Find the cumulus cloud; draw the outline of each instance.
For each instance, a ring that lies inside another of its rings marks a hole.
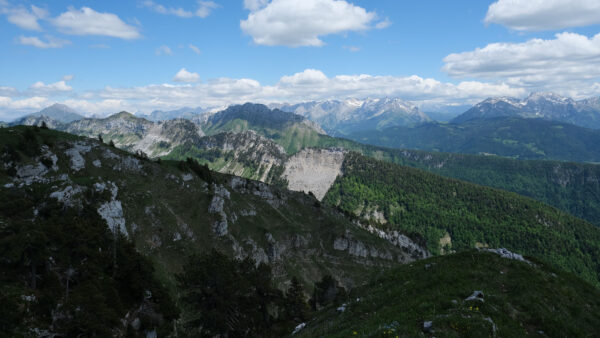
[[[7,15],[7,20],[12,23],[23,29],[30,30],[41,31],[42,29],[38,22],[38,20],[46,18],[48,15],[48,10],[36,6],[32,4],[29,9],[23,6],[12,7],[7,4],[9,3],[5,3],[1,4],[0,13],[3,13]]]
[[[269,0],[244,0],[244,7],[249,10],[252,11],[256,11],[266,6],[267,5]]]
[[[48,102],[62,102],[84,113],[108,115],[122,110],[148,112],[156,109],[167,110],[189,106],[218,107],[247,102],[271,103],[280,102],[295,103],[305,101],[333,99],[376,97],[397,97],[411,101],[422,107],[427,107],[444,105],[473,104],[488,97],[501,96],[524,97],[530,92],[532,88],[518,86],[502,80],[486,82],[475,81],[445,82],[430,78],[424,78],[416,75],[408,76],[385,76],[365,74],[356,74],[329,76],[317,69],[309,69],[293,74],[283,76],[274,84],[262,84],[258,81],[248,78],[221,78],[200,82],[199,75],[182,68],[174,77],[186,82],[179,84],[155,84],[143,86],[118,88],[110,87],[78,93],[70,89],[69,85],[63,81],[47,84],[41,82],[33,85],[24,92],[19,92],[10,87],[0,87],[0,96],[7,98],[4,104],[0,106],[0,114],[18,105],[22,111],[39,109],[40,100],[27,100],[34,97],[43,98]],[[558,93],[575,97],[600,95],[600,83],[596,81],[582,86],[569,86]]]
[[[200,49],[196,46],[192,44],[189,44],[188,46],[192,51],[198,55],[201,55],[202,53]]]
[[[591,38],[575,33],[557,33],[554,40],[534,39],[521,43],[495,43],[470,51],[448,55],[444,59],[445,64],[442,69],[451,76],[459,78],[473,78],[500,79],[513,86],[533,88],[547,88],[557,90],[564,90],[568,88],[579,89],[594,83],[600,76],[600,33]]]
[[[487,14],[485,18],[485,23],[495,23],[503,25],[515,30],[526,31],[531,31],[554,30],[570,27],[578,27],[596,24],[600,24],[600,1],[596,0],[499,0],[489,6]]]
[[[183,68],[177,72],[173,79],[173,81],[177,82],[190,83],[197,82],[201,79],[200,78],[199,74],[192,72],[187,71],[185,68]]]
[[[83,7],[79,10],[73,7],[69,7],[68,10],[57,17],[51,20],[52,24],[58,28],[62,32],[66,34],[77,35],[95,35],[106,36],[124,39],[136,39],[140,37],[139,29],[127,24],[120,19],[117,15],[110,13],[104,13],[98,12],[88,7]]]
[[[40,96],[45,95],[61,94],[67,92],[72,91],[72,87],[67,84],[65,80],[63,80],[50,84],[46,84],[40,80],[29,87],[29,91],[30,95],[36,95]]]
[[[166,46],[167,45],[163,45],[156,49],[155,54],[158,55],[172,55],[173,53],[170,47]]]
[[[225,78],[213,79],[203,83],[189,84],[161,84],[124,88],[107,87],[101,90],[87,92],[76,96],[82,106],[84,101],[89,103],[86,111],[96,113],[104,113],[100,108],[94,109],[94,102],[118,102],[121,108],[133,111],[143,111],[147,112],[157,109],[173,109],[185,106],[198,106],[211,107],[248,102],[260,102],[264,103],[279,102],[295,102],[353,97],[361,98],[368,97],[399,97],[419,103],[474,103],[490,96],[524,96],[528,93],[520,88],[514,88],[506,84],[494,84],[471,81],[455,84],[442,82],[413,75],[405,77],[383,76],[376,76],[364,74],[328,77],[320,70],[308,69],[298,73],[281,77],[279,81],[272,85],[264,85],[253,79],[243,78],[239,79]]]
[[[255,44],[273,46],[279,45],[292,47],[307,46],[321,46],[325,43],[319,38],[326,35],[335,34],[353,31],[363,31],[376,27],[383,28],[390,24],[385,21],[377,23],[377,13],[369,12],[362,7],[356,6],[343,0],[274,0],[269,3],[259,0],[246,0],[244,3],[246,8],[252,10],[247,19],[240,22],[241,29],[253,38]]]
[[[211,14],[211,10],[218,8],[218,6],[215,2],[211,1],[197,1],[197,7],[193,10],[187,10],[180,7],[166,7],[162,5],[150,0],[142,1],[142,5],[158,13],[168,15],[174,15],[183,18],[190,18],[195,16],[197,17],[204,18]]]
[[[39,110],[49,105],[49,100],[45,97],[33,97],[21,99],[16,100],[10,97],[0,96],[0,120],[9,121],[17,118],[22,115],[26,112],[30,112],[34,110]]]
[[[70,41],[61,39],[55,38],[51,36],[46,36],[46,42],[38,37],[32,36],[27,37],[25,36],[20,36],[17,40],[18,43],[24,45],[28,45],[43,49],[54,48],[60,48],[71,43]]]

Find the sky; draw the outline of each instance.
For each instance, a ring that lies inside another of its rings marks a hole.
[[[62,1],[0,0],[0,120],[8,121],[58,102],[63,103],[86,115],[104,116],[124,110],[143,113],[187,107],[217,107],[246,102],[276,103],[349,98],[396,97],[413,102],[426,111],[444,110],[448,106],[472,104],[492,96],[526,97],[530,92],[551,91],[577,99],[600,96],[600,1],[596,0],[308,0],[96,0]]]

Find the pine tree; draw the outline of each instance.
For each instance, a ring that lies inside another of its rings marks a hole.
[[[297,277],[293,276],[291,280],[291,284],[287,291],[286,296],[286,309],[287,318],[295,323],[305,322],[309,317],[309,306],[306,300],[303,287]]]

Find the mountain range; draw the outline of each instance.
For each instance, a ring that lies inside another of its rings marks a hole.
[[[378,295],[384,282],[371,279],[383,276],[380,271],[435,254],[449,257],[417,264],[419,271],[431,268],[434,275],[476,289],[459,274],[442,273],[476,260],[481,264],[470,266],[485,294],[516,306],[531,307],[534,303],[511,291],[496,294],[497,267],[502,272],[519,271],[517,281],[536,285],[531,294],[548,300],[548,307],[561,308],[569,296],[577,307],[593,309],[598,305],[574,297],[570,288],[594,295],[599,282],[600,228],[568,214],[573,213],[597,220],[599,175],[597,165],[540,161],[523,161],[487,156],[446,154],[382,148],[328,136],[318,125],[302,116],[256,104],[233,106],[194,122],[183,119],[154,122],[123,112],[104,119],[83,119],[59,125],[70,134],[48,129],[21,126],[0,129],[0,190],[0,216],[4,257],[16,257],[0,262],[0,266],[11,279],[2,279],[2,301],[26,312],[5,315],[12,331],[34,326],[50,332],[66,333],[91,324],[89,313],[100,313],[113,332],[166,335],[174,329],[185,333],[184,323],[195,313],[182,305],[180,285],[175,277],[184,270],[185,257],[216,249],[230,257],[251,259],[272,266],[275,285],[285,290],[292,276],[301,276],[300,285],[309,295],[328,274],[345,289],[361,289],[359,299],[372,294],[377,307],[386,307]],[[432,318],[437,330],[450,330],[457,325],[477,325],[482,333],[496,330],[479,320],[487,317],[506,334],[519,332],[523,326],[553,332],[589,332],[588,318],[564,312],[565,320],[579,325],[547,324],[552,313],[526,308],[513,317],[482,307],[485,317],[472,316],[456,324],[449,314],[468,310],[461,300],[474,290],[455,289],[443,297],[461,297],[455,310],[449,298],[431,305],[451,311]],[[370,317],[357,305],[346,298],[346,308],[365,319],[365,332],[376,332],[389,323],[381,317]],[[485,250],[498,247],[525,254],[527,263],[513,263],[491,254],[468,252],[474,248]],[[519,192],[558,206],[562,211],[521,195],[431,174],[427,170]],[[305,334],[327,331],[329,326],[318,326],[319,318],[329,318],[328,308],[316,313]],[[423,284],[424,278],[409,267],[404,285]],[[393,324],[407,332],[424,329],[412,320]],[[68,240],[57,233],[68,233],[76,238],[102,238],[101,242]],[[414,315],[425,320],[427,313],[417,309]],[[74,245],[77,259],[68,258]],[[86,292],[97,296],[92,303],[86,296]],[[536,118],[520,120],[553,123]],[[64,294],[72,301],[64,308]],[[340,323],[340,333],[347,329],[347,323]],[[98,233],[104,227],[111,232],[102,235]]]
[[[294,104],[284,104],[270,105],[273,107],[300,115],[318,123],[332,136],[342,136],[358,130],[375,129],[381,129],[391,126],[409,126],[431,121],[429,117],[418,109],[414,104],[397,98],[369,98],[363,100],[353,99],[339,100],[317,101]]]
[[[536,199],[594,223],[600,225],[600,186],[596,183],[600,173],[596,165],[547,161],[525,161],[496,156],[456,154],[385,148],[363,144],[322,134],[322,130],[309,121],[297,115],[269,109],[264,106],[248,104],[207,116],[203,121],[194,123],[184,120],[153,122],[125,113],[102,119],[85,119],[59,129],[94,138],[101,134],[105,142],[112,141],[119,147],[133,151],[143,151],[151,157],[160,156],[169,159],[181,160],[190,157],[208,165],[211,169],[302,191],[310,191],[320,198],[325,195],[341,165],[341,160],[334,155],[331,162],[326,152],[300,151],[308,147],[346,149],[389,162],[418,168],[438,174],[510,191]],[[476,120],[465,123],[461,129],[449,124],[427,124],[399,131],[394,129],[379,131],[377,139],[371,134],[365,134],[371,139],[359,141],[392,146],[399,145],[393,142],[405,135],[410,142],[421,142],[415,133],[427,136],[432,144],[415,144],[429,149],[444,146],[447,151],[487,153],[500,150],[503,155],[524,158],[547,158],[554,154],[558,159],[593,159],[593,147],[588,149],[589,140],[596,132],[570,125],[536,119],[507,118],[511,121]],[[322,171],[323,175],[311,182],[297,180],[292,168],[303,162],[316,173]],[[455,147],[459,143],[482,147],[473,149]],[[536,134],[539,138],[520,143],[516,141]],[[534,150],[533,146],[550,152],[544,156]],[[467,143],[461,134],[475,133]]]
[[[534,93],[522,100],[508,97],[490,98],[483,101],[471,108],[451,121],[458,124],[477,119],[486,119],[498,117],[511,117],[538,118],[572,124],[588,128],[596,129],[600,129],[600,98],[594,98],[577,101],[554,93]]]

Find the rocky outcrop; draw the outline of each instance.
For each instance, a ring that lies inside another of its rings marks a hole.
[[[341,169],[345,154],[345,151],[341,149],[315,149],[311,148],[302,150],[288,159],[285,165],[285,170],[283,176],[288,180],[288,188],[295,191],[312,192],[318,200],[322,200],[325,195],[338,176],[342,174]]]
[[[333,249],[341,251],[347,251],[350,255],[363,258],[371,257],[374,258],[379,258],[387,260],[393,260],[393,257],[391,253],[386,251],[380,250],[374,247],[366,245],[362,242],[346,235],[339,237],[335,238],[333,245]]]
[[[371,225],[365,225],[359,222],[356,222],[357,225],[362,228],[371,233],[376,235],[381,238],[386,240],[396,246],[402,249],[402,250],[410,255],[412,259],[423,259],[431,256],[431,254],[424,248],[415,243],[415,242],[405,235],[394,230],[392,231],[385,231],[381,229],[376,228]]]
[[[87,153],[91,150],[91,146],[87,144],[81,142],[77,142],[72,144],[72,148],[66,150],[65,153],[70,159],[71,163],[71,169],[75,171],[79,171],[85,167],[85,160],[82,155]]]
[[[220,237],[227,235],[228,231],[228,225],[227,216],[224,210],[225,199],[227,201],[230,197],[230,193],[226,188],[221,185],[217,185],[213,183],[213,188],[214,194],[209,206],[208,211],[209,213],[218,215],[219,219],[213,223],[212,229],[215,234]]]

